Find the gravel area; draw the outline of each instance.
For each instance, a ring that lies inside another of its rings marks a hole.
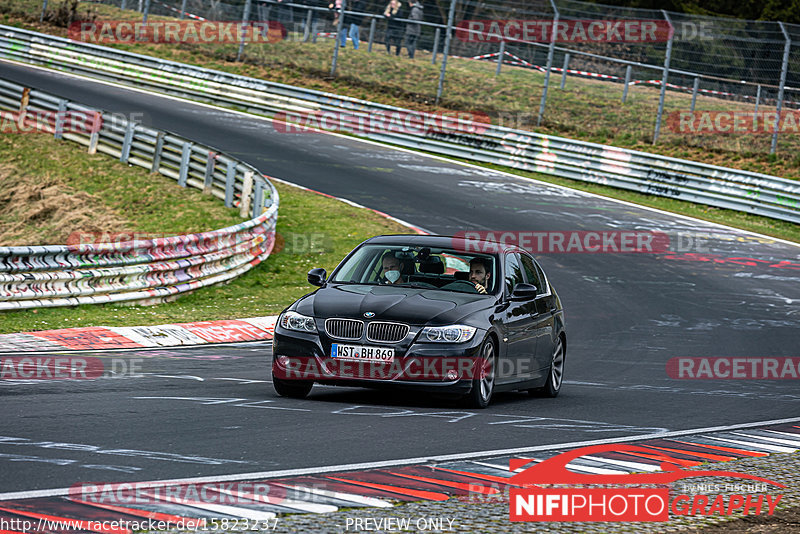
[[[505,533],[542,531],[571,533],[586,532],[608,533],[625,532],[659,533],[686,532],[717,533],[751,532],[756,533],[800,533],[800,453],[787,454],[774,454],[764,458],[748,458],[700,466],[696,469],[735,471],[757,475],[787,485],[786,490],[770,487],[766,493],[776,496],[783,493],[773,516],[735,515],[730,517],[710,516],[678,516],[671,514],[669,523],[612,523],[608,522],[556,523],[513,523],[508,520],[508,496],[499,495],[481,498],[455,498],[442,502],[418,502],[398,504],[393,508],[350,509],[328,514],[296,514],[279,517],[275,532],[290,533],[403,532]],[[683,493],[691,495],[697,484],[745,484],[749,481],[715,478],[685,479],[674,484],[669,497]],[[727,493],[720,491],[707,493],[713,495]]]

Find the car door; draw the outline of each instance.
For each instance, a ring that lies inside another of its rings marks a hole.
[[[550,289],[543,272],[530,255],[523,253],[519,257],[527,283],[534,285],[539,289],[533,303],[532,319],[533,323],[532,332],[534,337],[536,366],[541,374],[546,373],[549,368],[554,344],[554,326],[555,298]]]
[[[536,299],[516,300],[512,299],[512,294],[515,286],[526,281],[519,253],[505,253],[504,258],[504,322],[506,330],[507,356],[506,360],[499,363],[498,374],[498,382],[511,382],[536,378],[540,375],[539,367],[536,361],[536,339],[534,335],[534,318],[536,314]]]

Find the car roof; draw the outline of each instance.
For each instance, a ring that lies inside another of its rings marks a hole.
[[[484,239],[476,239],[472,237],[460,236],[430,235],[408,234],[393,234],[391,235],[382,235],[373,237],[365,241],[364,244],[374,244],[390,246],[425,246],[441,248],[457,248],[458,244],[463,242],[468,239],[472,243],[488,245],[484,247],[477,247],[481,250],[485,250],[487,254],[521,252],[523,251],[517,246]]]

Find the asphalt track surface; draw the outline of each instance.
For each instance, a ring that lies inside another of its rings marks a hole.
[[[134,481],[259,472],[551,444],[760,421],[800,416],[798,380],[676,380],[668,377],[665,364],[672,357],[796,357],[800,327],[800,247],[506,175],[338,136],[276,133],[270,121],[0,62],[0,76],[115,113],[143,113],[143,122],[219,148],[257,166],[266,174],[375,208],[436,233],[451,234],[466,230],[560,231],[657,230],[668,232],[683,247],[670,254],[537,254],[566,307],[568,335],[566,382],[559,399],[533,399],[522,393],[499,394],[487,410],[468,411],[451,402],[422,396],[317,386],[308,400],[278,398],[269,381],[270,346],[265,344],[93,354],[119,369],[136,367],[124,377],[75,382],[0,382],[3,416],[0,429],[0,492],[65,487],[80,481]]]

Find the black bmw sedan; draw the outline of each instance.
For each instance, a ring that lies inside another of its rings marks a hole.
[[[272,373],[274,388],[279,395],[301,399],[310,393],[314,383],[371,387],[403,387],[460,395],[469,407],[486,408],[495,391],[526,390],[535,395],[557,397],[562,385],[566,351],[564,312],[557,294],[536,260],[523,249],[491,241],[440,236],[394,235],[369,238],[353,250],[330,275],[318,268],[308,272],[308,282],[320,288],[296,301],[279,315],[274,332]]]

